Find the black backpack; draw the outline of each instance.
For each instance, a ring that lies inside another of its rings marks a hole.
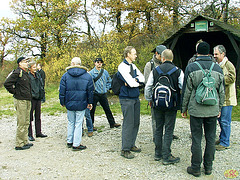
[[[157,71],[159,75],[157,80],[153,89],[153,103],[154,107],[166,108],[169,109],[177,106],[177,90],[173,88],[172,83],[173,83],[172,81],[171,74],[175,72],[178,68],[176,66],[166,73],[165,73],[161,70],[159,66],[158,67],[154,69]]]
[[[124,87],[124,81],[123,81],[118,77],[119,73],[118,75],[119,72],[118,72],[114,74],[112,80],[111,84],[111,88],[113,92],[115,95],[119,95],[120,94],[120,90],[123,85]]]

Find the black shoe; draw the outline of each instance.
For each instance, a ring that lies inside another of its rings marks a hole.
[[[110,125],[110,128],[112,128],[116,127],[117,128],[121,126],[121,124],[115,123],[116,124]]]
[[[162,163],[164,164],[162,165],[167,165],[177,163],[181,160],[180,159],[179,157],[175,157],[171,155],[171,156],[168,157],[168,159],[163,159]]]
[[[21,147],[15,147],[15,150],[25,150],[30,148],[30,146],[27,146],[25,145]]]
[[[173,140],[175,140],[179,139],[179,137],[175,135],[173,135]]]
[[[205,175],[211,175],[212,174],[212,170],[205,169],[204,173],[205,171]]]
[[[162,158],[162,156],[155,155],[154,158],[155,161],[160,161]]]
[[[40,134],[36,135],[36,137],[39,137],[44,138],[48,136],[43,134]]]
[[[72,148],[73,143],[67,143],[67,147],[70,148]]]
[[[28,137],[29,141],[36,141],[34,140],[36,139],[31,136]]]
[[[199,171],[195,170],[194,171],[190,165],[187,169],[187,173],[192,175],[196,177],[199,177],[201,174],[200,169]]]
[[[24,145],[25,146],[27,146],[32,147],[33,145],[33,143],[29,143]]]
[[[79,147],[74,147],[73,145],[72,149],[73,151],[77,151],[86,149],[88,147],[81,145],[77,146]]]
[[[97,131],[97,128],[95,127],[93,127],[93,131]]]

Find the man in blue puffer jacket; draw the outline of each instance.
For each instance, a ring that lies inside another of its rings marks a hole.
[[[84,118],[86,108],[92,109],[94,87],[93,82],[91,75],[87,72],[87,68],[82,66],[81,65],[81,61],[79,57],[74,57],[71,62],[71,66],[66,68],[67,72],[62,76],[60,83],[59,95],[60,103],[64,108],[64,105],[67,109],[68,122],[67,145],[68,147],[73,149],[74,151],[86,149],[86,146],[81,145],[82,129],[83,118]]]

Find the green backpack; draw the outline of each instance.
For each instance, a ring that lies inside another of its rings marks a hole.
[[[197,102],[198,103],[204,105],[212,106],[217,104],[218,100],[218,96],[217,91],[215,85],[215,78],[211,76],[211,73],[215,63],[212,63],[211,67],[208,73],[205,72],[202,67],[199,63],[195,61],[194,63],[196,63],[202,71],[204,75],[204,76],[201,82],[198,86],[196,90],[196,93],[195,98]]]

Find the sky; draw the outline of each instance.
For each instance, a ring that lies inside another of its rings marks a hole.
[[[10,6],[9,3],[13,0],[1,0],[0,11],[0,20],[2,17],[13,18],[15,17],[14,13],[10,10]]]

